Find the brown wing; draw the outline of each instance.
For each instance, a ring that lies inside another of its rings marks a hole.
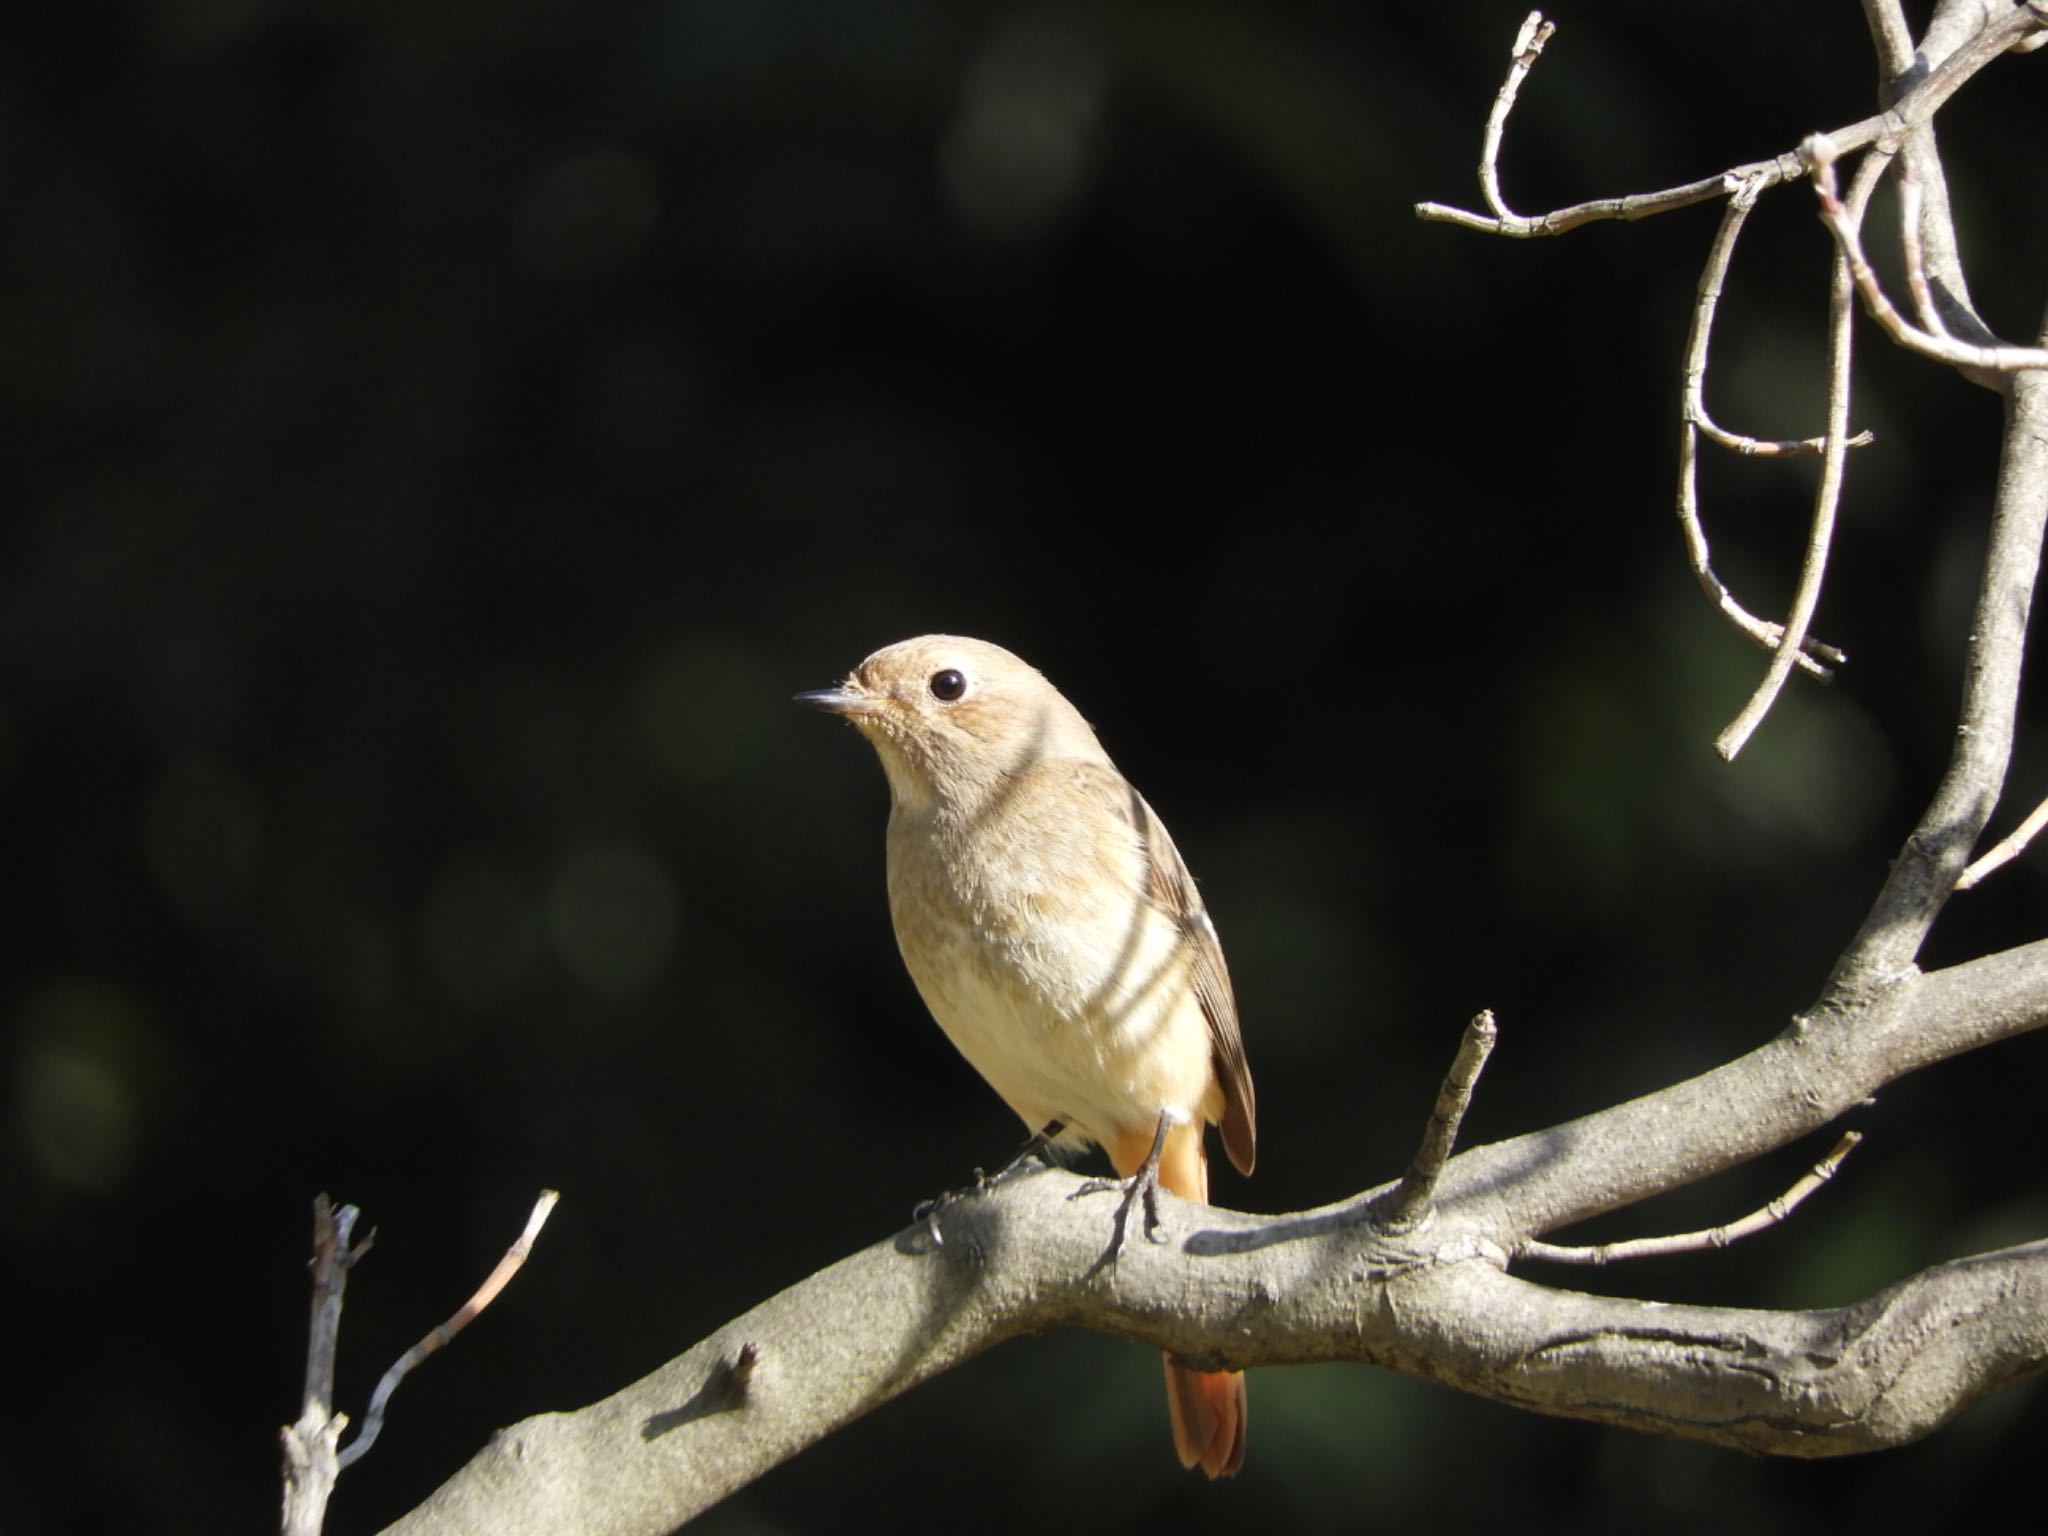
[[[1148,896],[1157,907],[1175,920],[1192,957],[1192,988],[1210,1028],[1215,1073],[1225,1095],[1220,1133],[1231,1160],[1241,1173],[1251,1175],[1255,1162],[1255,1097],[1230,981],[1218,936],[1190,875],[1163,824],[1135,788],[1126,786],[1132,823],[1138,831],[1147,862]]]

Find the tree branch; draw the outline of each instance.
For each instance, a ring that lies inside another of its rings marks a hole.
[[[1484,1010],[1470,1021],[1431,1112],[1420,1146],[1410,1166],[1377,1217],[1386,1228],[1402,1228],[1416,1219],[1426,1208],[1449,1157],[1473,1091],[1498,1038],[1498,1028],[1491,1010]]]
[[[375,1387],[365,1419],[354,1440],[340,1455],[337,1469],[344,1470],[370,1451],[379,1437],[389,1401],[410,1371],[447,1344],[493,1301],[523,1265],[539,1233],[560,1198],[555,1190],[542,1190],[521,1233],[471,1297],[446,1321],[436,1326],[388,1368]]]
[[[1927,358],[1986,376],[2048,367],[2048,350],[2002,343],[1959,340],[1943,331],[1922,329],[1909,322],[1890,301],[1862,249],[1858,231],[1861,211],[1851,212],[1836,198],[1832,170],[1834,150],[1823,138],[1809,141],[1823,218],[1843,254],[1867,310],[1896,343]],[[1903,237],[1909,274],[1920,270],[1925,230],[1918,220],[1924,218],[1924,196],[1915,180],[1913,193],[1902,193],[1902,214],[1907,220]]]
[[[1591,1246],[1561,1245],[1530,1239],[1516,1248],[1514,1257],[1554,1263],[1590,1266],[1718,1249],[1779,1224],[1832,1177],[1862,1138],[1860,1132],[1846,1132],[1833,1150],[1781,1196],[1739,1220],[1708,1229],[1659,1237],[1633,1239]]]
[[[282,1529],[286,1536],[319,1536],[340,1468],[337,1445],[348,1420],[332,1409],[339,1330],[348,1271],[369,1247],[370,1238],[357,1248],[350,1245],[360,1209],[348,1204],[337,1209],[323,1192],[314,1201],[313,1285],[302,1415],[280,1432],[285,1461]]]
[[[1752,180],[1763,189],[1807,175],[1808,163],[1795,150],[1730,168],[1714,176],[1653,192],[1598,199],[1531,217],[1505,212],[1487,216],[1431,201],[1415,205],[1418,217],[1514,238],[1558,236],[1591,222],[1640,219],[1733,194]],[[1982,68],[2048,21],[2025,5],[2013,5],[1997,15],[1883,111],[1825,134],[1842,155],[1882,142],[1896,145],[1928,122],[1947,100]],[[1542,23],[1540,12],[1532,12],[1517,40],[1514,64],[1516,89],[1529,66],[1521,59],[1529,26]]]
[[[1203,1369],[1352,1359],[1434,1379],[1505,1403],[1784,1455],[1834,1455],[1897,1443],[1931,1431],[1967,1403],[2048,1361],[2048,1245],[2038,1244],[1928,1270],[1852,1308],[1786,1313],[1676,1307],[1557,1291],[1504,1274],[1511,1249],[1530,1234],[1641,1199],[1790,1141],[1915,1068],[2048,1023],[2048,941],[1918,978],[1848,1018],[1798,1022],[1771,1044],[1700,1078],[1566,1125],[1457,1155],[1445,1167],[1427,1227],[1397,1235],[1367,1218],[1374,1190],[1324,1209],[1268,1219],[1163,1200],[1170,1242],[1133,1245],[1108,1275],[1098,1273],[1103,1221],[1067,1199],[1081,1181],[1066,1172],[1035,1173],[947,1207],[943,1247],[920,1223],[789,1288],[620,1393],[576,1413],[544,1415],[511,1428],[391,1531],[395,1533],[665,1532],[864,1412],[1002,1341],[1055,1327],[1080,1326],[1155,1345]]]
[[[2028,618],[2048,520],[2048,372],[2028,371],[2010,377],[2002,455],[1985,564],[1966,656],[1961,713],[1949,766],[1920,822],[1906,841],[1864,924],[1841,958],[1829,983],[1830,994],[1864,995],[1907,973],[1999,801],[2012,749]]]
[[[1813,514],[1792,607],[1766,673],[1744,708],[1716,739],[1715,748],[1726,761],[1735,758],[1778,697],[1796,659],[1803,653],[1812,616],[1817,606],[1846,471],[1853,335],[1851,293],[1852,260],[1838,251],[1828,300],[1829,338],[1827,413],[1820,479],[1815,492]],[[1850,231],[1862,220],[1872,192],[1892,156],[1875,149],[1861,163],[1841,218]]]
[[[1784,637],[1785,626],[1755,617],[1737,600],[1713,568],[1709,545],[1699,509],[1698,474],[1699,439],[1703,437],[1723,448],[1748,456],[1785,457],[1821,452],[1828,439],[1767,441],[1728,432],[1713,421],[1705,403],[1705,386],[1714,322],[1727,271],[1741,231],[1763,188],[1759,182],[1747,182],[1729,200],[1699,281],[1683,371],[1679,465],[1678,513],[1691,567],[1705,594],[1730,621],[1765,649],[1778,649]],[[1846,658],[1839,648],[1809,637],[1794,653],[1797,664],[1821,680],[1833,675],[1823,662],[1839,664]],[[1867,431],[1849,440],[1847,447],[1867,446],[1872,437]]]

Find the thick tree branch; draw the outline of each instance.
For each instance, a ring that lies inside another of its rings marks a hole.
[[[1786,1313],[1675,1307],[1556,1291],[1503,1273],[1520,1237],[1648,1196],[1794,1139],[1913,1069],[2048,1022],[2048,941],[1916,979],[1850,1016],[1798,1023],[1771,1044],[1700,1078],[1569,1124],[1452,1157],[1424,1224],[1397,1236],[1368,1220],[1373,1190],[1321,1210],[1268,1219],[1165,1201],[1169,1244],[1134,1244],[1110,1272],[1098,1269],[1106,1222],[1068,1200],[1077,1177],[1048,1170],[947,1207],[943,1248],[919,1224],[788,1289],[625,1390],[577,1413],[545,1415],[510,1428],[392,1532],[664,1532],[878,1404],[1008,1338],[1066,1325],[1091,1328],[1167,1349],[1202,1368],[1348,1360],[1395,1368],[1519,1406],[1788,1455],[1831,1455],[1891,1445],[1929,1432],[1973,1399],[2048,1361],[2048,1245],[2038,1244],[1928,1270],[1853,1308]]]
[[[1934,973],[1908,977],[1880,997],[1827,1001],[1754,1052],[1692,1079],[1558,1127],[1470,1151],[1452,1160],[1438,1193],[1444,1204],[1493,1201],[1499,1209],[1477,1219],[1510,1245],[1731,1167],[1827,1125],[1885,1084],[1924,1066],[2048,1024],[2048,939]]]

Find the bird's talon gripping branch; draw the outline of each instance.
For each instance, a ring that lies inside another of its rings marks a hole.
[[[1051,1145],[1066,1128],[1063,1121],[1053,1120],[1029,1139],[1016,1155],[991,1175],[978,1166],[972,1169],[972,1181],[963,1189],[946,1191],[912,1209],[912,1224],[925,1224],[935,1247],[943,1247],[944,1241],[939,1221],[946,1207],[959,1200],[987,1195],[1034,1162],[1052,1166]]]
[[[1115,1216],[1112,1241],[1104,1263],[1113,1263],[1120,1257],[1128,1243],[1130,1216],[1134,1206],[1142,1205],[1145,1237],[1149,1241],[1162,1244],[1164,1224],[1159,1208],[1160,1165],[1172,1119],[1169,1114],[1162,1113],[1149,1152],[1129,1179],[1094,1179],[1086,1182],[1069,1196],[1070,1200],[1097,1193],[1120,1191],[1123,1196]]]
[[[933,1247],[944,1247],[944,1239],[941,1220],[944,1207],[952,1200],[950,1194],[943,1194],[921,1202],[912,1210],[911,1225],[924,1225]]]

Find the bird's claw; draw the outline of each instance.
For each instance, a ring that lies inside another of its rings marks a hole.
[[[964,1188],[944,1192],[915,1206],[912,1215],[912,1224],[924,1224],[935,1247],[944,1247],[944,1240],[940,1223],[945,1208],[959,1200],[986,1195],[1034,1163],[1051,1166],[1050,1144],[1061,1128],[1059,1122],[1055,1122],[1043,1131],[1033,1136],[1017,1155],[991,1175],[978,1166],[972,1169],[972,1181]]]
[[[923,1224],[934,1247],[944,1247],[944,1237],[940,1221],[942,1211],[952,1198],[950,1194],[942,1194],[937,1197],[920,1202],[912,1211],[912,1226]]]
[[[1159,1186],[1155,1170],[1149,1176],[1142,1170],[1128,1179],[1092,1179],[1079,1186],[1068,1198],[1077,1199],[1087,1195],[1115,1191],[1123,1192],[1115,1215],[1112,1242],[1105,1261],[1114,1263],[1128,1245],[1131,1214],[1134,1207],[1142,1207],[1144,1236],[1148,1242],[1165,1243],[1164,1224],[1159,1208]]]

